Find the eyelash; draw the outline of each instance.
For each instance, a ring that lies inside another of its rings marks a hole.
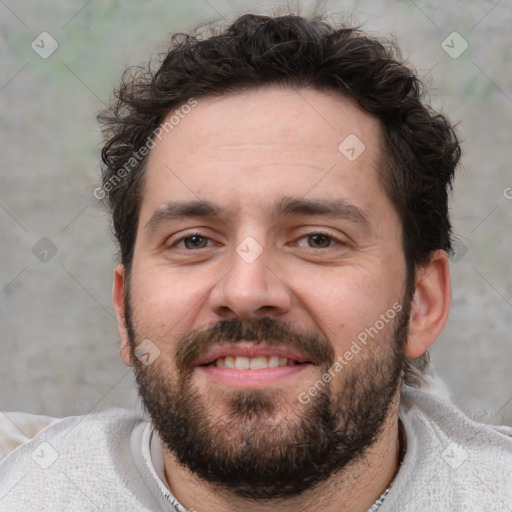
[[[338,244],[345,245],[343,242],[327,233],[319,231],[315,231],[313,232],[307,233],[301,236],[298,240],[301,240],[312,236],[319,235],[329,239],[329,240]],[[191,232],[182,237],[173,243],[169,248],[174,248],[180,243],[188,239],[195,237],[212,240],[208,237],[199,232]],[[196,249],[179,248],[186,251],[193,251]],[[319,248],[322,250],[328,249],[333,246],[329,246],[325,248]],[[310,249],[316,249],[313,247],[307,247]],[[207,247],[202,247],[198,249],[204,249]]]

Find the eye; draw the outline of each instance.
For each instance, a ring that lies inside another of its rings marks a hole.
[[[177,248],[189,250],[194,249],[200,249],[205,248],[208,246],[207,242],[212,240],[207,237],[203,236],[199,233],[191,233],[181,238],[171,245],[172,248],[177,247]]]
[[[297,243],[298,246],[311,248],[314,249],[326,249],[336,245],[344,245],[339,240],[325,233],[319,232],[314,232],[301,237]],[[199,233],[194,232],[182,237],[169,246],[171,248],[175,248],[187,250],[202,249],[214,244],[213,240]],[[306,241],[305,243],[300,241]]]
[[[341,243],[336,239],[327,234],[318,232],[319,233],[311,233],[304,236],[298,240],[307,240],[308,247],[318,249],[322,249],[331,247],[334,243]],[[299,246],[305,246],[302,244],[298,243]]]

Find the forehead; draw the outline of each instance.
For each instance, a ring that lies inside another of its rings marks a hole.
[[[236,204],[239,212],[241,208],[262,210],[257,198],[267,203],[266,212],[284,196],[303,197],[309,195],[334,199],[345,198],[356,192],[362,202],[369,202],[370,195],[384,195],[378,183],[377,171],[380,160],[380,126],[377,119],[361,110],[354,102],[333,91],[328,93],[310,89],[295,89],[271,86],[222,96],[198,98],[194,107],[170,112],[163,132],[148,156],[141,213],[141,219],[170,201],[200,199]],[[276,201],[268,201],[269,196],[275,196]]]
[[[380,123],[375,117],[365,112],[352,100],[335,91],[319,91],[315,89],[294,89],[287,87],[267,86],[214,97],[201,97],[195,101],[195,107],[185,109],[179,117],[180,107],[167,115],[167,128],[164,138],[173,139],[177,157],[180,143],[185,142],[187,150],[193,148],[203,152],[213,147],[227,151],[231,149],[264,152],[270,152],[277,149],[288,158],[293,156],[297,146],[310,156],[318,156],[319,151],[328,152],[339,157],[339,142],[349,135],[356,135],[368,150],[366,157],[373,155],[378,149],[375,145],[380,135]]]

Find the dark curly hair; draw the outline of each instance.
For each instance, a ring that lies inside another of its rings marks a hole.
[[[435,249],[451,250],[451,228],[448,212],[448,192],[451,188],[455,168],[460,157],[460,147],[452,126],[443,115],[434,111],[425,103],[426,89],[413,69],[402,61],[398,47],[394,42],[370,37],[359,28],[329,24],[321,15],[306,17],[291,15],[272,17],[247,14],[240,17],[227,27],[211,24],[205,30],[197,29],[191,34],[172,35],[170,47],[156,67],[152,63],[146,68],[131,68],[126,71],[110,108],[98,115],[106,141],[102,151],[102,193],[112,217],[112,229],[119,245],[120,259],[129,274],[133,255],[148,149],[160,127],[170,113],[200,97],[225,94],[268,85],[277,85],[297,88],[308,87],[323,91],[335,91],[357,102],[362,109],[379,119],[382,131],[382,164],[378,177],[402,220],[403,248],[407,265],[408,298],[413,297],[415,269],[427,263]],[[429,364],[427,355],[413,362],[421,371]],[[409,367],[409,382],[414,383],[413,370]]]

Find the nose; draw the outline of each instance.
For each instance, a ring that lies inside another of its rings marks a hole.
[[[210,307],[215,314],[222,319],[229,319],[238,317],[241,321],[253,320],[263,317],[278,317],[284,315],[290,310],[291,300],[291,292],[282,279],[271,267],[270,251],[262,248],[252,240],[247,244],[241,243],[231,257],[229,269],[222,279],[213,288],[210,295]]]

